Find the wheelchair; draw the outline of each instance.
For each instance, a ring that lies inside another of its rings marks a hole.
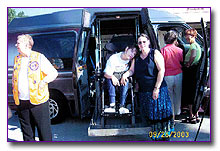
[[[135,125],[135,99],[133,81],[132,77],[129,77],[128,86],[127,96],[126,99],[125,106],[129,111],[128,113],[120,114],[119,112],[120,104],[119,100],[120,95],[119,88],[118,86],[115,87],[116,93],[115,112],[105,112],[105,109],[108,108],[110,103],[108,93],[106,80],[104,77],[104,73],[102,73],[101,84],[101,115],[100,113],[101,119],[101,126],[104,128],[109,128],[121,126],[131,125]],[[114,37],[107,43],[106,44],[103,49],[103,61],[102,59],[103,64],[102,68],[104,69],[106,63],[110,56],[116,53],[118,53],[125,50],[126,47],[130,44],[134,43],[135,41],[134,37],[132,36],[116,36],[118,37]]]

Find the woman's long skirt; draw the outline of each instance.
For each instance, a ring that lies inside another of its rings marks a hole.
[[[149,134],[150,137],[154,140],[161,140],[167,138],[168,138],[172,135],[172,131],[174,131],[174,123],[173,119],[172,106],[167,87],[164,87],[160,89],[159,96],[157,100],[154,100],[152,97],[153,92],[139,92],[139,98],[141,111],[144,118],[146,120],[150,123],[152,127],[152,131]]]

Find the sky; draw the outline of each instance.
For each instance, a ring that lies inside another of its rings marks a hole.
[[[200,11],[190,11],[186,12],[186,8],[161,8],[159,9],[163,9],[181,17],[182,18],[187,22],[199,22],[202,16],[205,22],[206,21],[210,21],[210,13],[209,15],[210,9],[208,8],[204,9],[206,10]],[[43,7],[35,8],[20,8],[16,7],[18,8],[12,8],[16,10],[16,13],[23,11],[25,15],[32,16],[38,15],[51,13],[59,11],[62,11],[76,9],[78,8],[72,8],[68,7],[58,8],[59,7],[53,8],[41,8]]]
[[[16,13],[18,13],[22,11],[23,11],[25,15],[32,16],[38,15],[51,13],[53,12],[62,11],[76,9],[74,8],[12,8],[15,9]]]

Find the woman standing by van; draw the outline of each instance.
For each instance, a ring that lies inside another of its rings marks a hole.
[[[195,110],[193,104],[195,104],[194,100],[196,91],[197,79],[197,75],[199,68],[199,63],[201,56],[201,49],[199,45],[195,40],[197,36],[197,32],[196,29],[187,29],[185,32],[185,36],[187,41],[190,43],[190,47],[189,50],[185,56],[185,58],[184,63],[186,67],[184,71],[184,84],[183,88],[187,89],[187,96],[183,96],[185,97],[185,102],[189,107],[189,118],[185,119],[183,122],[188,122],[194,124],[195,124],[200,121],[198,118],[198,111]]]
[[[152,130],[149,135],[153,140],[166,140],[174,129],[173,115],[171,101],[168,92],[167,86],[164,80],[164,71],[165,73],[164,60],[162,54],[158,50],[150,48],[150,40],[146,34],[141,34],[138,40],[138,46],[141,52],[140,56],[139,56],[132,62],[131,67],[124,75],[123,78],[125,79],[129,76],[133,75],[135,73],[136,78],[139,88],[138,90],[139,94],[139,99],[141,110],[146,120],[151,122]]]
[[[175,120],[175,115],[179,115],[181,112],[181,105],[182,85],[182,67],[181,62],[183,62],[183,50],[175,45],[175,44],[177,41],[177,36],[176,32],[171,30],[172,31],[167,32],[165,36],[164,35],[164,40],[166,44],[166,46],[161,49],[161,52],[164,58],[165,66],[165,79],[168,86],[169,94],[171,99],[173,110],[173,117]]]

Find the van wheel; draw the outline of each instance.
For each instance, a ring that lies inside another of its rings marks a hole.
[[[62,122],[65,118],[66,104],[65,104],[66,102],[64,98],[58,94],[56,93],[50,93],[49,104],[49,112],[50,114],[51,124],[56,124]]]

